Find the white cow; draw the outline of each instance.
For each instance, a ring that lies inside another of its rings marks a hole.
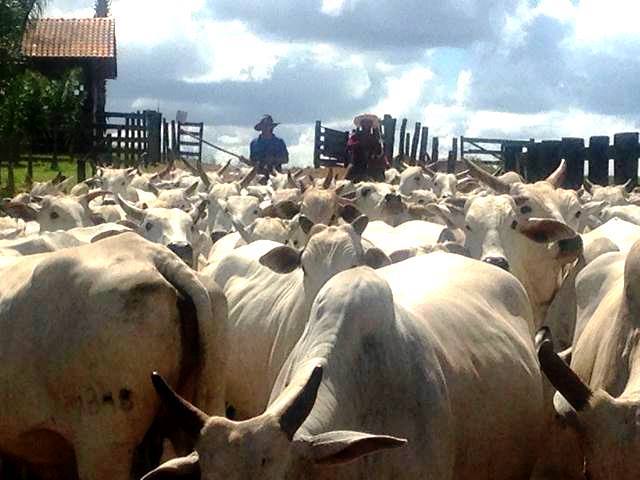
[[[374,249],[364,252],[360,237],[368,221],[363,215],[351,225],[335,227],[316,225],[312,228],[309,239],[304,249],[299,250],[270,241],[260,241],[238,248],[219,262],[204,269],[201,274],[214,280],[224,291],[230,306],[228,331],[229,347],[227,384],[228,390],[227,400],[240,418],[250,417],[263,411],[277,372],[304,329],[313,300],[324,283],[336,273],[370,261],[380,252]]]
[[[344,271],[328,281],[315,300],[306,329],[282,368],[271,366],[265,379],[278,374],[268,404],[257,416],[242,422],[207,416],[172,393],[156,375],[153,383],[177,422],[186,423],[195,442],[195,453],[161,466],[144,479],[184,478],[196,470],[204,480],[258,478],[268,480],[297,479],[421,479],[460,480],[474,478],[505,480],[528,478],[539,450],[542,428],[542,384],[532,338],[533,321],[526,293],[516,279],[479,262],[447,254],[430,254],[375,271],[364,267]],[[405,447],[359,460],[362,455],[404,445],[403,437],[409,440]]]
[[[226,315],[226,302],[219,289],[212,284],[205,286],[187,266],[165,248],[151,243],[132,233],[126,233],[91,244],[44,254],[27,256],[1,270],[0,321],[4,329],[0,340],[0,450],[4,454],[26,462],[46,478],[78,478],[89,480],[137,478],[152,465],[137,455],[146,453],[143,440],[155,442],[154,432],[165,429],[158,422],[159,402],[147,380],[151,369],[158,369],[185,395],[223,414],[224,341],[220,328]]]

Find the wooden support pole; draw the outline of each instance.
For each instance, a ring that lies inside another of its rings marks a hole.
[[[409,157],[410,151],[410,133],[406,133],[405,145],[404,146],[405,148],[404,153],[404,157]]]
[[[422,128],[418,158],[418,162],[422,164],[426,163],[427,148],[428,142],[428,136],[429,130],[426,126]]]
[[[577,189],[582,185],[584,177],[584,166],[585,156],[584,139],[580,138],[563,137],[562,139],[561,152],[561,156],[565,159],[567,168],[567,174],[563,186],[564,188]]]
[[[403,119],[402,120],[399,135],[399,145],[398,156],[402,157],[405,153],[405,140],[406,140],[405,136],[407,124],[407,118]]]
[[[588,158],[589,164],[589,171],[588,178],[592,183],[604,186],[608,185],[609,177],[609,146],[610,140],[608,136],[592,136],[589,140]]]
[[[321,133],[321,122],[316,120],[315,127],[314,152],[314,168],[320,168],[320,155]]]
[[[452,143],[452,148],[449,155],[447,165],[447,173],[456,173],[456,166],[458,151],[458,138],[453,136]]]
[[[504,171],[518,171],[518,161],[522,152],[522,147],[517,145],[511,145],[507,144],[503,146],[503,150],[502,155],[504,159]]]
[[[417,159],[418,149],[418,143],[420,138],[421,126],[421,122],[416,122],[414,129],[413,139],[411,145],[410,156],[412,160],[412,164],[415,165]]]
[[[630,179],[633,187],[637,186],[638,168],[639,140],[639,136],[638,132],[628,132],[624,133],[619,133],[614,135],[614,150],[615,154],[614,161],[614,183],[617,185],[625,184]]]
[[[395,139],[395,133],[397,120],[386,113],[383,118],[382,122],[383,148],[384,154],[390,163],[393,157]]]
[[[438,169],[439,153],[439,137],[433,137],[432,144],[432,152],[431,159],[432,163],[435,163],[435,168]]]
[[[532,181],[542,180],[550,175],[559,165],[561,157],[561,142],[556,140],[540,141],[539,148],[539,177]]]

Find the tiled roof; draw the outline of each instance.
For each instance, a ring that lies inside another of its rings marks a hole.
[[[36,19],[24,35],[22,46],[22,51],[25,56],[32,57],[84,58],[88,57],[99,58],[116,58],[115,22],[113,18],[58,19]]]

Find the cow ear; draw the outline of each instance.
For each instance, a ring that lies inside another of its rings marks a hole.
[[[364,261],[365,265],[375,269],[390,265],[392,263],[389,257],[380,249],[376,247],[373,247],[368,249],[365,253],[364,257]]]
[[[309,437],[304,437],[297,441],[305,442],[308,454],[316,465],[325,466],[344,464],[354,461],[363,456],[384,450],[402,447],[408,443],[406,439],[382,435],[375,435],[351,431],[333,431]]]
[[[464,228],[464,223],[465,217],[464,210],[454,205],[450,205],[431,203],[426,206],[426,211],[431,214],[439,217],[444,220],[447,226],[452,229],[459,228]]]
[[[369,222],[368,216],[364,215],[360,215],[359,217],[354,220],[351,224],[351,225],[357,234],[361,236],[366,228]]]
[[[170,460],[164,463],[144,476],[141,480],[179,480],[199,480],[201,476],[200,474],[199,457],[197,452],[195,452],[186,457],[181,457]]]
[[[309,218],[304,215],[301,214],[298,218],[298,222],[303,232],[308,235],[314,225],[314,224]]]
[[[540,218],[529,218],[531,219],[519,221],[517,225],[517,230],[531,240],[538,243],[550,243],[556,241],[573,239],[577,236],[576,232],[570,227],[564,223],[552,219]]]
[[[301,265],[301,254],[302,252],[287,246],[280,246],[273,249],[260,257],[259,262],[263,265],[278,273],[284,274],[292,272]]]

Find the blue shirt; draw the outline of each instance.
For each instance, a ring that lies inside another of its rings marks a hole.
[[[268,160],[272,161],[275,163],[286,163],[288,160],[288,152],[284,141],[274,135],[272,138],[266,139],[261,135],[250,143],[250,160],[256,163],[264,163]]]

